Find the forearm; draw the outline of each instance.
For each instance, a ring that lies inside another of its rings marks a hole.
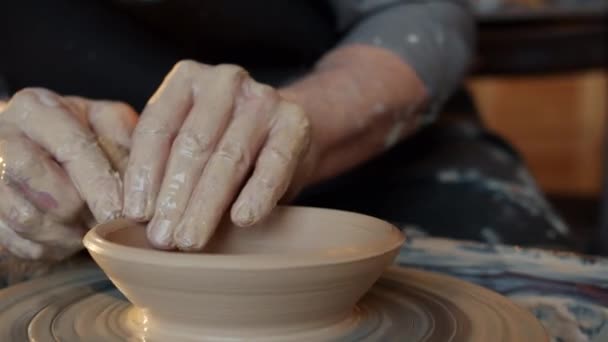
[[[307,183],[312,183],[341,173],[364,161],[372,158],[415,130],[418,125],[421,112],[424,108],[428,98],[424,85],[412,68],[407,65],[402,59],[387,50],[367,45],[351,45],[336,49],[323,58],[310,75],[281,90],[284,96],[302,106],[311,118],[313,130],[313,138],[319,153],[318,160],[314,173]]]
[[[373,45],[389,50],[402,58],[416,73],[424,83],[429,95],[429,107],[425,116],[425,121],[432,121],[448,98],[461,83],[473,56],[475,37],[474,19],[469,0],[330,0],[335,7],[340,26],[346,33],[339,45],[364,44]]]

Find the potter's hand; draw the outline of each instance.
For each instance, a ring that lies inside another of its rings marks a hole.
[[[136,121],[136,115],[128,105],[113,102],[91,101],[73,97],[62,97],[43,88],[20,90],[0,111],[0,220],[0,245],[19,257],[31,259],[47,258],[61,259],[81,249],[81,239],[86,227],[83,217],[86,212],[85,202],[96,220],[100,222],[118,216],[122,208],[121,184],[100,145],[107,144],[117,148],[129,146],[131,133]]]
[[[274,88],[254,82],[242,68],[231,65],[209,66],[190,61],[182,61],[175,66],[149,101],[133,133],[133,143],[125,178],[124,216],[141,221],[151,220],[147,229],[148,239],[159,248],[178,248],[182,250],[200,250],[208,240],[224,214],[231,207],[231,220],[241,226],[249,226],[266,216],[290,186],[295,171],[310,145],[310,126],[308,118],[298,106],[284,100]]]

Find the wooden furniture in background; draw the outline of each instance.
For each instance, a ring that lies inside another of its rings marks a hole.
[[[477,60],[470,85],[482,114],[489,126],[505,136],[522,151],[528,163],[546,191],[561,194],[599,198],[600,217],[597,232],[590,240],[598,242],[594,251],[608,256],[608,134],[604,134],[604,123],[606,119],[606,79],[608,71],[608,1],[602,0],[469,0],[476,5],[479,33]]]
[[[489,127],[510,141],[521,153],[542,187],[546,192],[563,195],[586,196],[597,196],[601,193],[602,179],[602,149],[606,115],[608,111],[608,72],[600,70],[563,74],[527,76],[477,77],[471,79],[468,84],[483,119]]]

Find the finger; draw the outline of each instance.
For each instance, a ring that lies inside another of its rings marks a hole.
[[[25,259],[29,259],[33,260],[41,258],[44,252],[44,247],[38,244],[21,237],[16,233],[0,218],[0,246],[6,249],[15,256]]]
[[[7,111],[7,118],[17,125],[28,137],[48,151],[65,169],[81,195],[85,200],[98,221],[102,222],[118,216],[122,207],[120,182],[107,159],[98,145],[94,135],[91,131],[81,125],[62,103],[58,95],[43,89],[27,89],[21,91],[13,97]]]
[[[112,165],[120,174],[124,174],[127,165],[131,143],[131,138],[133,130],[137,121],[137,115],[133,108],[126,104],[118,102],[106,101],[91,101],[87,112],[89,122],[93,130],[96,134],[99,145],[106,154]]]
[[[61,98],[62,103],[70,109],[70,113],[85,127],[87,127],[95,133],[98,144],[108,159],[114,170],[118,172],[122,178],[127,165],[131,141],[131,135],[137,121],[137,115],[131,106],[121,102],[96,100],[92,100],[75,96],[68,96]]]
[[[128,149],[131,145],[131,138],[133,130],[137,121],[137,114],[133,108],[127,104],[121,102],[107,101],[89,101],[87,111],[88,120],[94,132],[99,136],[105,137],[110,140],[123,147]]]
[[[292,179],[297,166],[308,148],[311,133],[310,124],[306,116],[299,106],[282,101],[278,108],[278,119],[272,128],[267,141],[261,151],[256,163],[254,173],[242,190],[231,211],[231,218],[234,223],[241,226],[250,226],[267,216],[276,205],[279,200],[285,193]]]
[[[220,220],[222,215],[228,208],[252,163],[252,159],[257,153],[271,125],[271,115],[278,98],[273,89],[267,86],[255,83],[252,79],[243,82],[234,113],[234,117],[205,168],[181,220],[175,230],[174,239],[178,248],[185,250],[198,250],[204,245]],[[200,121],[201,129],[208,127],[205,122]]]
[[[207,69],[198,76],[196,83],[202,85],[191,111],[183,125],[173,144],[171,155],[157,204],[155,216],[148,228],[148,236],[151,242],[161,248],[173,247],[172,244],[174,227],[179,223],[185,208],[209,158],[232,116],[235,99],[245,73],[241,68],[229,66],[220,66]]]
[[[174,138],[180,128],[192,106],[194,89],[192,85],[193,77],[200,74],[203,67],[194,62],[184,61],[177,64],[167,76],[156,92],[150,99],[139,120],[133,132],[131,151],[124,179],[125,186],[124,199],[124,213],[126,217],[141,221],[146,221],[152,217],[157,194],[160,188],[165,167]]]
[[[84,206],[84,202],[68,176],[65,172],[47,153],[18,131],[4,129],[0,136],[0,158],[2,159],[1,170],[3,182],[20,193],[30,202],[42,211],[51,213],[62,221],[72,221]]]
[[[65,96],[58,99],[61,103],[63,105],[67,108],[69,113],[77,119],[80,124],[84,127],[91,128],[89,121],[88,114],[91,101],[85,98],[74,96]]]
[[[0,215],[5,223],[16,233],[23,238],[46,246],[55,247],[62,250],[73,251],[80,250],[83,231],[77,227],[71,227],[58,222],[50,215],[40,211],[26,199],[13,189],[3,184],[0,184]]]

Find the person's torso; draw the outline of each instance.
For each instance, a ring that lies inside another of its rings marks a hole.
[[[156,0],[152,1],[138,0],[113,0],[138,22],[155,31],[158,35],[175,43],[185,54],[211,64],[224,63],[234,63],[249,67],[276,68],[309,65],[332,46],[338,38],[336,33],[333,14],[327,2],[322,0],[269,0],[261,1],[239,0],[224,0],[220,1],[208,0]]]

